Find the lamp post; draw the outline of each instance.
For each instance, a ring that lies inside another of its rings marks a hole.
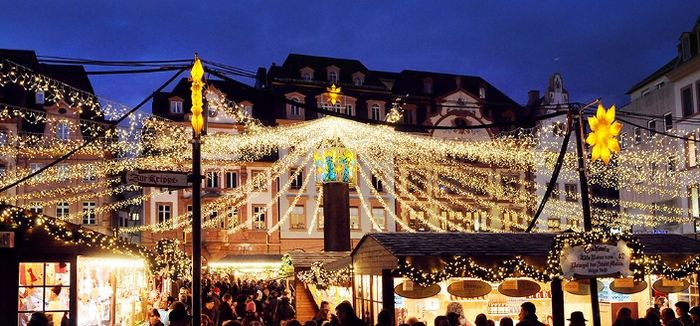
[[[192,147],[192,246],[193,263],[192,284],[192,296],[193,300],[192,305],[193,325],[200,325],[201,321],[202,298],[201,283],[201,183],[202,179],[201,170],[201,133],[204,122],[202,114],[203,109],[202,92],[204,84],[202,80],[204,72],[201,62],[195,53],[195,60],[191,72],[191,93],[192,105],[191,109],[192,115],[191,122],[193,130]]]

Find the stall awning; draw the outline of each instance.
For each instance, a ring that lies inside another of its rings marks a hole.
[[[350,264],[350,251],[334,252],[329,252],[319,251],[317,252],[291,252],[289,253],[292,263],[295,268],[308,268],[315,262],[319,262],[324,263],[325,268],[328,268],[327,264],[332,264],[336,261],[340,259],[347,259],[347,263],[344,267]]]

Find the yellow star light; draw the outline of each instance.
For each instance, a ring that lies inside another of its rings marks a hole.
[[[614,137],[618,136],[622,128],[622,124],[615,121],[615,105],[611,106],[607,111],[600,103],[597,109],[596,116],[587,118],[592,133],[587,136],[586,141],[592,148],[591,159],[594,161],[600,159],[607,165],[608,164],[612,153],[618,153],[620,150],[619,141]]]
[[[204,69],[198,56],[195,56],[195,61],[191,71],[191,83],[192,81],[191,92],[192,105],[191,109],[192,115],[191,123],[196,135],[200,135],[204,122],[202,114],[203,108],[202,90],[204,85],[202,78],[204,73]]]
[[[337,87],[333,84],[331,87],[327,87],[328,97],[328,101],[333,105],[334,105],[339,102],[342,97],[343,96],[339,93],[341,92],[341,87]]]

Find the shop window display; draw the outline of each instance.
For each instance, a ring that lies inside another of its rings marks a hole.
[[[132,325],[143,319],[145,309],[143,305],[146,300],[142,296],[146,287],[145,266],[143,260],[123,259],[93,258],[78,257],[78,325],[82,326],[93,325]]]
[[[64,318],[69,318],[70,295],[70,264],[66,262],[20,262],[19,267],[18,316],[18,325],[22,326],[27,325],[30,317],[33,312],[40,311],[45,312],[48,317],[55,325],[59,325]]]

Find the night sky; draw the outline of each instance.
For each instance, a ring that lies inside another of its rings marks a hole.
[[[112,60],[188,59],[197,50],[203,58],[250,70],[282,63],[289,53],[296,53],[357,59],[373,70],[397,71],[411,69],[481,76],[519,103],[526,102],[528,89],[545,89],[549,75],[557,71],[561,72],[572,100],[584,102],[601,96],[606,105],[628,103],[625,92],[633,85],[675,56],[677,40],[681,32],[690,30],[700,14],[700,1],[363,1],[14,1],[4,0],[0,7],[0,48],[35,50],[40,55]],[[169,77],[170,72],[145,75],[111,76],[91,76],[97,94],[134,106]]]

